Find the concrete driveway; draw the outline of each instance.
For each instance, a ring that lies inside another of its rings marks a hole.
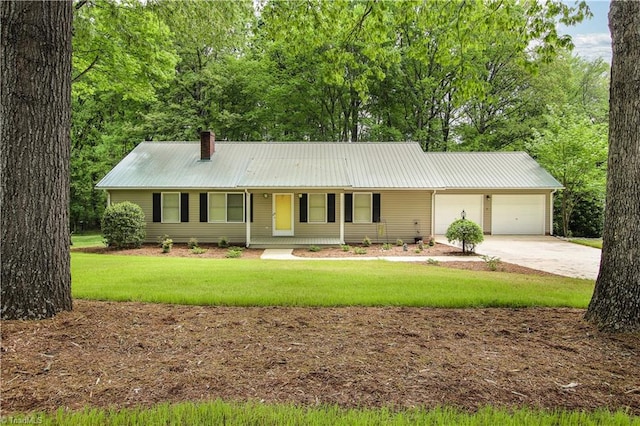
[[[485,241],[476,247],[477,254],[499,257],[503,261],[520,265],[531,268],[566,276],[570,277],[583,278],[595,280],[599,269],[601,250],[568,242],[552,236],[485,236]]]

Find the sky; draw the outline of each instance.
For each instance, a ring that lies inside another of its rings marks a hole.
[[[594,60],[600,57],[607,62],[611,64],[611,40],[608,23],[609,0],[589,0],[587,2],[594,17],[585,20],[581,23],[571,27],[559,26],[560,33],[571,35],[575,46],[573,53],[587,60]],[[573,5],[574,1],[564,1],[568,4]]]

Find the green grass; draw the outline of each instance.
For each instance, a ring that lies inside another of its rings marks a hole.
[[[602,249],[602,239],[594,239],[578,238],[574,238],[569,240],[570,242],[595,248]]]
[[[101,233],[89,233],[85,234],[74,234],[71,236],[72,244],[72,248],[80,248],[100,246],[104,246],[104,240]]]
[[[593,412],[571,411],[551,411],[528,409],[509,411],[489,407],[481,409],[476,413],[468,413],[450,408],[393,410],[389,408],[371,409],[343,409],[335,406],[305,407],[284,404],[228,403],[217,400],[205,403],[197,403],[161,404],[148,409],[141,408],[116,410],[88,409],[78,412],[69,412],[62,409],[52,414],[34,414],[21,417],[17,416],[10,418],[17,423],[21,420],[29,420],[33,423],[46,425],[198,425],[202,424],[257,425],[417,425],[499,425],[506,426],[573,425],[577,426],[602,425],[636,426],[640,424],[640,420],[621,411],[611,412],[602,410]]]
[[[72,290],[74,298],[125,301],[139,301],[178,304],[246,306],[386,306],[473,307],[518,307],[539,306],[586,307],[593,291],[594,281],[568,278],[510,274],[498,272],[472,272],[405,262],[369,261],[269,261],[253,259],[203,259],[105,255],[72,253]]]

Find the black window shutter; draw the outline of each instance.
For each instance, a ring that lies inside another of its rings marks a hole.
[[[152,195],[153,214],[152,213],[153,218],[153,222],[161,222],[161,193],[153,193]]]
[[[304,193],[302,193],[300,198],[299,205],[300,203],[299,219],[300,223],[304,223],[308,222],[308,194]]]
[[[327,221],[330,223],[334,223],[336,220],[335,213],[336,209],[335,208],[336,194],[334,193],[330,193],[328,194],[327,195]]]
[[[344,196],[344,204],[345,222],[353,222],[353,215],[352,217],[353,209],[353,194],[349,193],[345,193]]]
[[[250,222],[253,222],[254,220],[254,195],[252,192],[250,195]]]
[[[189,222],[189,194],[187,193],[181,193],[181,222]]]
[[[381,210],[381,194],[379,193],[375,193],[374,192],[373,197],[372,222],[380,222],[381,216],[380,212]]]
[[[206,193],[200,193],[199,197],[200,199],[199,210],[200,222],[208,222],[208,194]]]

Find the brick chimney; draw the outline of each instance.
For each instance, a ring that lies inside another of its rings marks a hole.
[[[210,131],[202,131],[200,135],[201,143],[201,160],[210,160],[212,155],[215,151],[215,134]]]

